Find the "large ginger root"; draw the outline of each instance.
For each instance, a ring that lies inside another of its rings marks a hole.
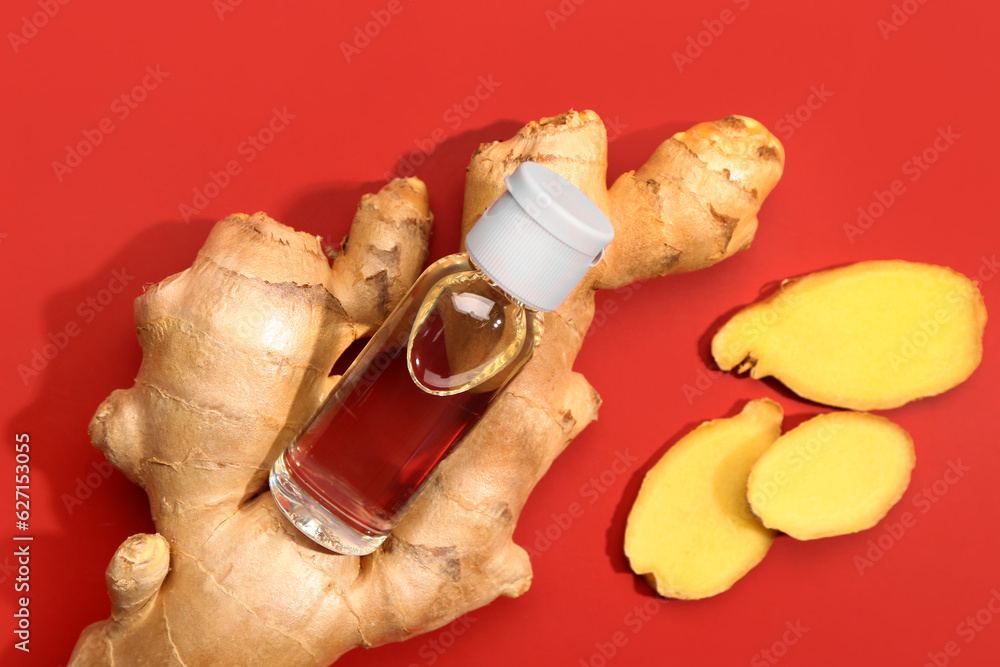
[[[774,295],[737,313],[721,328],[712,341],[712,355],[722,370],[750,371],[751,378],[774,376],[798,395],[828,405],[859,410],[888,409],[953,388],[969,377],[981,361],[986,312],[982,296],[974,282],[946,267],[895,260],[862,262],[789,280]]]
[[[647,473],[628,517],[624,548],[632,570],[645,577],[661,596],[684,599],[700,599],[724,592],[764,558],[775,537],[775,532],[767,528],[751,514],[746,502],[747,478],[754,463],[780,436],[783,412],[781,406],[766,398],[748,403],[738,416],[703,423],[676,443]]]
[[[229,217],[215,227],[193,267],[151,288],[136,301],[136,326],[145,355],[134,387],[114,392],[99,408],[91,424],[92,439],[123,472],[147,490],[159,536],[135,535],[116,554],[108,572],[114,607],[111,619],[88,626],[79,641],[70,664],[326,665],[353,647],[379,645],[431,630],[500,596],[519,596],[531,584],[530,562],[510,537],[529,493],[557,456],[596,415],[599,397],[572,365],[594,313],[594,290],[668,273],[707,266],[749,245],[760,204],[778,181],[784,159],[781,144],[757,122],[739,116],[701,125],[664,142],[647,165],[606,188],[606,131],[595,112],[572,112],[526,125],[512,140],[480,147],[468,172],[465,229],[504,186],[502,179],[524,160],[541,161],[578,185],[610,215],[617,236],[606,257],[558,312],[547,315],[545,335],[535,356],[464,443],[439,468],[396,530],[377,552],[361,558],[335,555],[318,548],[283,519],[265,486],[269,466],[331,389],[330,368],[348,344],[374,330],[422,267],[430,219],[424,187],[417,179],[396,180],[362,201],[344,252],[329,269],[315,237],[296,232],[262,215]]]
[[[909,484],[915,458],[913,440],[906,431],[886,418],[867,413],[839,412],[819,415],[801,424],[779,438],[752,467],[745,491],[752,510],[766,526],[803,540],[854,533],[875,526],[902,496]]]

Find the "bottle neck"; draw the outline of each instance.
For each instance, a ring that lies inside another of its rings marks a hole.
[[[537,309],[531,307],[525,304],[518,298],[496,282],[478,266],[470,254],[466,253],[468,258],[468,263],[474,270],[482,275],[484,280],[494,289],[502,294],[506,299],[525,311],[532,314],[539,313]]]

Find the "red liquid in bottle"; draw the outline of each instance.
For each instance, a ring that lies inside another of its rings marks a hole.
[[[353,380],[340,383],[333,398],[284,456],[291,478],[353,528],[366,535],[387,532],[393,527],[393,519],[458,440],[476,423],[486,410],[498,390],[466,391],[444,396],[427,393],[414,383],[407,365],[407,339],[412,318],[403,318],[396,330],[379,337],[385,342],[373,351],[370,344],[355,363],[364,364],[348,372]],[[443,322],[437,311],[432,313],[413,341],[413,372],[424,384],[433,387],[436,378],[451,377]]]

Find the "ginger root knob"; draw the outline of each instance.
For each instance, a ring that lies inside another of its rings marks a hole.
[[[126,539],[115,553],[106,571],[107,588],[114,607],[112,614],[113,618],[120,621],[142,608],[156,595],[169,569],[169,546],[165,539],[157,534],[137,534]]]

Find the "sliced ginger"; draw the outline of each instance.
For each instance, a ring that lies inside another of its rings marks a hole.
[[[844,412],[820,415],[805,422],[776,440],[753,466],[747,486],[747,496],[754,514],[768,527],[802,540],[854,533],[874,526],[902,496],[909,483],[915,460],[913,441],[906,431],[887,419],[866,413]]]
[[[628,518],[625,539],[625,551],[633,571],[645,577],[661,596],[695,600],[724,592],[763,559],[775,536],[750,513],[746,501],[746,482],[752,464],[780,435],[782,408],[773,401],[762,399],[751,402],[735,417],[710,421],[702,424],[675,444],[647,473]]]
[[[723,326],[712,341],[712,354],[720,368],[727,371],[735,367],[755,378],[773,376],[802,397],[828,405],[860,410],[885,409],[949,390],[967,379],[980,363],[986,315],[984,301],[974,282],[946,267],[896,260],[863,262],[787,281],[776,294],[739,312]]]

